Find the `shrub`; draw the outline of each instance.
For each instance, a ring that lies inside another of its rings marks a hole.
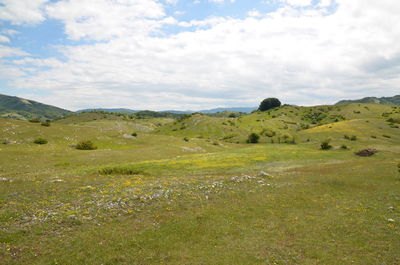
[[[5,138],[4,139],[0,139],[0,143],[4,145],[6,145],[10,143],[10,140]]]
[[[359,151],[355,153],[355,155],[363,157],[368,157],[373,155],[378,151],[374,149],[365,149],[360,151]]]
[[[41,145],[49,143],[48,142],[46,139],[42,138],[38,138],[34,140],[34,143],[37,144]]]
[[[132,136],[137,137],[137,133],[135,132],[131,134]]]
[[[99,170],[99,173],[105,175],[121,174],[126,175],[141,175],[146,173],[138,169],[132,168],[128,166],[122,166],[120,167],[107,167]]]
[[[189,141],[189,138],[185,137],[182,139],[187,142]]]
[[[268,137],[272,137],[276,135],[277,134],[273,131],[269,129],[264,128],[261,132],[260,134]]]
[[[371,135],[371,139],[372,138],[376,139],[378,137],[374,135]]]
[[[260,136],[256,133],[253,133],[249,134],[247,141],[247,143],[258,143],[259,141]]]
[[[46,121],[47,122],[41,122],[41,126],[49,127],[51,125],[50,122]]]
[[[97,148],[92,141],[88,140],[84,140],[86,141],[81,141],[76,145],[76,149],[81,150],[93,150],[97,149]]]
[[[355,141],[357,140],[357,136],[355,135],[350,136],[346,135],[344,135],[344,138],[348,140]]]
[[[341,149],[346,150],[348,149],[348,146],[343,144],[342,146],[341,144]]]
[[[387,121],[387,122],[392,123],[399,123],[400,125],[400,118],[394,119],[396,118],[389,118]]]
[[[266,98],[261,102],[259,107],[258,110],[261,111],[266,111],[271,109],[277,107],[281,106],[281,102],[276,98]]]
[[[397,168],[400,175],[400,161],[397,165]]]
[[[391,136],[387,135],[381,135],[386,138],[391,138]]]
[[[330,141],[329,139],[324,141],[322,141],[320,146],[322,150],[328,150],[332,148],[331,144],[330,146]]]
[[[29,122],[34,123],[40,123],[40,120],[36,118],[34,119],[30,119]]]

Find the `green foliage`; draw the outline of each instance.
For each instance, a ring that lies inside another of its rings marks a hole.
[[[271,137],[275,136],[276,135],[275,131],[274,131],[270,129],[264,128],[261,132],[260,134],[264,136]]]
[[[355,135],[350,136],[346,135],[344,135],[344,139],[351,140],[352,141],[356,141],[357,140],[357,136]]]
[[[107,168],[100,169],[99,172],[100,174],[107,175],[121,174],[124,175],[142,175],[145,173],[141,170],[135,169],[136,168],[126,167],[105,167]]]
[[[319,123],[327,117],[327,114],[321,111],[317,110],[310,110],[308,113],[303,116],[303,120],[306,120],[313,124],[317,124]]]
[[[81,150],[93,150],[97,149],[97,148],[92,141],[88,140],[83,140],[85,141],[81,141],[76,145],[76,149]]]
[[[188,137],[184,137],[183,140],[187,142],[189,141],[189,138]]]
[[[349,149],[347,145],[343,144],[342,146],[341,144],[341,149],[345,150]]]
[[[281,102],[276,98],[266,98],[261,102],[259,107],[258,110],[261,111],[265,111],[281,106]]]
[[[259,141],[260,136],[256,133],[253,133],[249,134],[247,141],[247,143],[258,143]]]
[[[137,133],[135,132],[130,135],[136,137],[137,137]]]
[[[37,144],[41,145],[49,143],[48,142],[46,139],[42,138],[38,138],[34,140],[34,143]]]
[[[400,118],[390,118],[386,121],[393,124],[395,123],[400,124]]]
[[[48,121],[44,122],[41,122],[41,126],[48,127],[50,127],[51,123]]]
[[[29,119],[29,122],[34,123],[40,123],[40,120],[36,118],[32,119]]]
[[[333,147],[330,145],[330,140],[328,139],[326,140],[325,140],[322,142],[321,143],[320,148],[323,150],[329,150]]]

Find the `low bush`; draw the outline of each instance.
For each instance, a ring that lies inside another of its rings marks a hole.
[[[47,122],[41,122],[41,126],[50,127],[51,123],[50,125],[50,122],[46,121]]]
[[[330,144],[330,140],[328,139],[322,142],[321,143],[320,148],[323,150],[328,150],[332,148],[332,146]]]
[[[253,133],[249,134],[247,141],[247,143],[258,143],[259,141],[260,136],[256,133]]]
[[[119,174],[126,175],[142,175],[145,173],[141,170],[136,169],[128,166],[124,166],[122,167],[109,167],[101,169],[99,171],[100,174],[107,175]]]
[[[376,151],[378,150],[372,149],[365,149],[360,151],[359,151],[355,153],[355,155],[363,157],[368,157],[373,155],[378,152]]]
[[[86,141],[81,141],[77,144],[75,148],[79,150],[93,150],[97,149],[97,148],[92,141],[88,140],[84,140]]]
[[[41,145],[49,143],[48,142],[46,139],[42,138],[38,138],[34,140],[34,143],[37,144]]]
[[[30,119],[29,122],[34,123],[40,123],[40,120],[38,119]]]
[[[136,137],[137,137],[137,133],[135,132],[130,135]]]
[[[357,136],[355,135],[350,136],[346,135],[344,135],[344,138],[348,140],[355,141],[357,140]]]

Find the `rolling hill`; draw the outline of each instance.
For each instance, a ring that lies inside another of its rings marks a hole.
[[[17,97],[0,94],[0,117],[18,119],[22,120],[31,119],[52,120],[62,118],[72,114],[71,111],[56,107],[44,104],[38,102]]]
[[[155,117],[151,112],[139,117],[134,114],[95,112],[76,113],[46,126],[25,121],[0,118],[0,222],[0,258],[3,264],[219,264],[350,264],[399,264],[398,207],[400,136],[400,106],[355,103],[346,105],[302,107],[285,105],[265,112],[257,111],[247,115],[229,115],[219,116],[197,113],[176,117]],[[91,140],[98,149],[92,150],[78,150],[75,145],[84,140]],[[354,153],[367,148],[378,152],[372,157],[359,157]],[[259,144],[246,144],[248,135],[254,132],[260,135]],[[330,150],[321,150],[321,142],[329,139]],[[45,139],[47,144],[37,144],[36,139]]]
[[[342,105],[354,103],[359,103],[374,104],[393,105],[400,105],[400,95],[395,95],[397,96],[389,97],[379,97],[381,98],[375,97],[366,97],[361,99],[355,100],[342,100],[336,103],[335,105]]]

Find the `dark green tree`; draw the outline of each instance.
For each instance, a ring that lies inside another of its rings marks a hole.
[[[261,102],[259,107],[258,110],[261,111],[266,111],[271,109],[277,107],[281,106],[281,102],[276,98],[266,98]]]
[[[249,135],[247,141],[247,143],[258,143],[260,136],[256,133],[252,133],[250,134]]]

